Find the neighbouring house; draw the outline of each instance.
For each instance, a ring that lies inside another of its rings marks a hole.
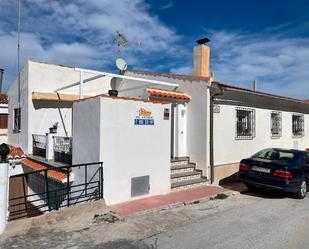
[[[23,148],[27,157],[21,164],[28,169],[35,170],[34,162],[48,169],[56,169],[65,165],[84,165],[85,167],[68,168],[65,172],[67,189],[75,188],[84,193],[83,189],[90,181],[93,185],[92,190],[100,193],[109,205],[149,195],[163,194],[175,190],[216,182],[237,173],[239,161],[266,147],[276,147],[305,149],[309,147],[309,104],[304,101],[237,87],[218,82],[209,74],[210,62],[210,48],[201,41],[194,49],[194,71],[193,75],[169,74],[128,70],[122,75],[32,61],[28,61],[21,72],[21,87],[18,91],[18,82],[13,82],[9,91],[9,114],[8,143]],[[118,90],[118,96],[109,89]],[[100,162],[104,163],[101,171]],[[47,178],[52,175],[46,174]]]

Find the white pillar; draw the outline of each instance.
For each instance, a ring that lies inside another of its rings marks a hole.
[[[9,177],[8,173],[9,169],[9,164],[7,163],[0,163],[0,234],[2,234],[5,228],[7,222],[8,206],[8,193],[9,187],[8,183]]]
[[[53,137],[56,134],[54,133],[47,133],[46,136],[46,160],[49,161],[54,159],[54,158]]]

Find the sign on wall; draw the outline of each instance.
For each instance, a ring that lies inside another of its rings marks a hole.
[[[135,118],[134,121],[134,125],[154,125],[154,119],[152,115],[152,112],[143,108],[141,108],[138,110],[138,114]]]
[[[214,104],[213,108],[213,112],[216,113],[220,113],[220,106],[218,104]]]

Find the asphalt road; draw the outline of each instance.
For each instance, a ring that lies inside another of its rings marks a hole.
[[[149,212],[136,214],[114,223],[107,223],[94,218],[90,204],[78,207],[74,212],[69,209],[29,219],[25,219],[11,224],[12,232],[16,229],[20,232],[0,237],[0,249],[20,248],[25,249],[118,249],[232,249],[286,249],[309,248],[309,193],[306,199],[300,200],[281,194],[260,192],[253,193],[230,195],[225,200],[213,199],[154,210]],[[95,209],[95,213],[102,209]]]
[[[282,249],[287,248],[292,249],[303,248],[309,248],[309,196],[303,200],[298,200],[291,197],[280,194],[269,194],[261,192],[248,197],[248,199],[254,199],[254,201],[235,207],[214,213],[196,221],[166,232],[143,241],[151,248],[165,249],[204,249],[208,248],[213,249],[261,249]]]

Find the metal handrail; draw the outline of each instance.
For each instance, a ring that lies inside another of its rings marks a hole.
[[[66,165],[55,168],[48,168],[11,176],[11,178],[22,177],[23,181],[23,195],[9,199],[9,209],[13,208],[18,210],[10,210],[9,218],[12,220],[27,217],[30,212],[38,211],[34,214],[42,213],[77,204],[83,202],[95,199],[103,199],[103,162],[95,162],[91,163],[88,163],[72,165]],[[30,187],[36,179],[35,177],[28,178],[29,176],[37,173],[41,175],[43,172],[43,176],[41,176],[36,180],[40,181],[44,180],[42,186],[46,191],[39,191],[33,194],[26,194],[25,183],[27,178],[27,182]],[[85,167],[85,175],[84,182],[78,182],[74,185],[74,180],[70,180],[73,167],[74,168],[79,168]],[[52,180],[48,176],[48,171],[52,171],[59,171],[67,175],[67,182],[63,183]],[[98,166],[98,167],[88,181],[87,177],[88,166],[94,166]],[[29,200],[29,198],[33,199],[35,200]],[[20,201],[20,203],[15,203]]]

